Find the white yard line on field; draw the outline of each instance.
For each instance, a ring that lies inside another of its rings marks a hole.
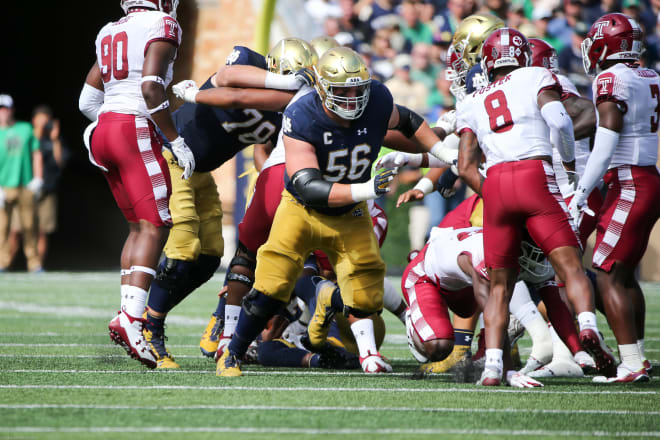
[[[67,374],[153,374],[215,374],[215,370],[204,371],[175,369],[147,370],[121,371],[123,370],[40,370],[17,369],[13,370],[0,370],[0,373],[31,374],[58,374],[62,373]],[[365,374],[361,371],[324,371],[301,369],[297,370],[283,370],[243,371],[244,375],[260,376],[275,375],[298,376],[362,376]],[[399,376],[404,377],[413,375],[410,373],[388,373],[389,376]],[[430,376],[448,376],[452,373],[435,373]]]
[[[67,390],[77,389],[130,390],[181,390],[214,391],[222,390],[227,391],[241,391],[245,390],[256,391],[271,391],[275,392],[308,391],[317,392],[321,391],[334,392],[358,392],[431,393],[461,392],[470,393],[533,393],[579,395],[658,395],[657,391],[617,390],[608,390],[603,387],[590,391],[558,391],[543,389],[494,389],[490,387],[474,388],[374,388],[334,387],[270,387],[248,386],[197,386],[175,385],[154,385],[148,386],[126,385],[18,385],[0,385],[0,389],[31,389],[46,390],[50,389]]]
[[[166,406],[154,405],[148,406],[116,405],[90,405],[68,404],[0,404],[0,409],[36,410],[41,409],[80,409],[103,410],[164,410],[168,411],[191,410],[232,410],[241,411],[245,410],[270,411],[340,411],[345,412],[360,411],[367,412],[371,411],[378,412],[399,412],[488,413],[522,413],[572,415],[612,415],[635,416],[660,416],[660,411],[599,410],[572,410],[550,409],[506,408],[486,408],[426,407],[389,407],[367,406],[348,407],[344,406],[283,406],[261,405],[188,405]]]
[[[476,429],[408,428],[352,428],[330,429],[298,428],[264,427],[181,427],[174,426],[154,427],[43,427],[20,426],[9,428],[0,428],[0,432],[5,433],[169,433],[253,433],[276,434],[321,435],[361,435],[452,435],[519,436],[581,437],[660,437],[660,431],[641,432],[625,431],[616,432],[602,431],[536,430]]]

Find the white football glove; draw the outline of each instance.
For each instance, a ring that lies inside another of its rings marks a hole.
[[[397,168],[408,165],[412,167],[418,167],[421,165],[423,157],[422,154],[409,154],[404,152],[394,151],[389,153],[388,153],[379,159],[376,164],[376,169],[387,168]]]
[[[375,354],[370,354],[364,358],[360,358],[360,363],[364,372],[369,374],[380,373],[392,373],[392,368],[383,358],[379,352]]]
[[[39,198],[41,194],[42,189],[44,182],[42,178],[38,177],[34,177],[26,186],[26,188],[34,194],[36,198]]]
[[[172,86],[172,90],[177,97],[187,102],[192,103],[196,103],[195,98],[199,90],[196,84],[193,80],[184,80]]]
[[[189,147],[186,144],[184,139],[180,136],[174,140],[170,142],[171,147],[173,152],[177,159],[178,165],[184,169],[182,176],[183,179],[188,179],[192,174],[195,168],[195,159],[193,154]]]
[[[455,163],[453,162],[458,160],[458,150],[453,149],[448,147],[444,145],[442,141],[438,141],[430,150],[430,154],[444,163],[451,166]]]
[[[532,378],[521,373],[510,370],[507,373],[507,382],[511,387],[526,388],[543,387],[544,385],[540,382]]]
[[[455,109],[445,113],[440,116],[436,123],[436,126],[442,128],[445,132],[448,135],[454,132],[456,128],[456,113]]]
[[[582,219],[584,214],[594,216],[595,214],[588,206],[586,200],[583,200],[583,198],[578,196],[579,193],[576,191],[568,206],[569,213],[573,220],[575,227],[579,228]]]
[[[574,171],[565,170],[568,178],[569,183],[572,187],[574,191],[577,190],[578,185],[579,181],[579,175]]]

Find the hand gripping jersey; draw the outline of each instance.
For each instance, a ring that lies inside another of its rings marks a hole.
[[[450,228],[432,228],[424,260],[423,271],[437,286],[450,291],[456,291],[472,285],[472,278],[463,272],[459,266],[457,260],[460,255],[466,254],[471,256],[473,267],[486,278],[486,272],[484,261],[483,232],[482,228],[466,228],[454,230]]]
[[[609,165],[609,169],[624,165],[650,166],[656,164],[658,157],[658,131],[660,120],[660,78],[655,71],[638,66],[618,63],[598,75],[593,83],[593,97],[595,104],[605,101],[611,101],[617,104],[619,108],[623,113],[623,125],[618,144]]]
[[[106,24],[99,33],[95,43],[97,59],[104,83],[104,102],[99,113],[111,112],[144,116],[149,117],[141,89],[142,72],[146,53],[151,43],[158,41],[166,41],[178,48],[181,41],[181,30],[176,20],[169,15],[158,11],[142,11],[130,13],[118,21]],[[165,88],[171,82],[173,74],[173,63],[170,63],[165,80]]]
[[[173,117],[179,133],[183,137],[195,156],[196,166],[195,171],[202,172],[212,171],[217,168],[247,146],[257,143],[264,143],[270,140],[274,141],[276,135],[279,131],[281,124],[281,116],[279,112],[263,111],[252,109],[227,109],[190,103],[185,103],[178,110],[174,112]],[[250,65],[266,69],[266,62],[263,56],[245,47],[236,46],[227,59],[227,65]],[[202,90],[214,87],[209,78],[199,89]]]
[[[487,167],[503,162],[509,162],[540,155],[552,156],[552,147],[550,143],[550,130],[541,113],[537,103],[537,94],[546,89],[554,89],[561,93],[561,88],[556,77],[546,69],[537,67],[523,67],[515,70],[504,77],[474,92],[457,105],[457,129],[459,133],[465,130],[471,130],[477,136],[479,144],[487,159]]]
[[[568,176],[562,162],[561,157],[557,149],[553,149],[553,167],[555,172],[555,176],[561,193],[564,198],[570,197],[574,191],[573,186],[569,184]],[[589,137],[575,141],[575,158],[576,162],[575,167],[576,172],[580,177],[584,172],[588,157],[590,153],[589,146]],[[562,102],[572,96],[580,96],[574,84],[566,76],[559,74],[555,74],[562,88],[561,97]]]
[[[393,99],[388,89],[380,82],[372,80],[369,101],[365,110],[359,118],[352,121],[349,127],[341,127],[326,115],[317,93],[306,94],[285,110],[283,120],[284,135],[312,144],[315,148],[320,170],[325,180],[344,184],[361,183],[369,180],[372,163],[376,159],[386,133],[393,106]],[[340,215],[353,209],[355,203],[341,207],[320,209],[315,209],[320,213],[328,215]],[[298,201],[302,202],[288,176],[286,184],[287,189]]]
[[[277,138],[277,142],[275,147],[269,156],[264,163],[262,167],[262,171],[272,166],[279,164],[285,163],[285,153],[283,140],[282,136],[282,132],[280,129]],[[293,97],[287,105],[287,109],[290,106],[303,96],[316,91],[314,88],[309,86],[303,86]]]

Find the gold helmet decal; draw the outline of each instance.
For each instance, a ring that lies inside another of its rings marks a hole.
[[[302,68],[311,68],[314,64],[314,59],[316,55],[311,45],[302,39],[296,38],[285,38],[276,43],[266,56],[267,67],[270,72],[282,74],[288,74],[293,73]]]
[[[446,73],[447,79],[453,81],[452,92],[455,96],[459,97],[461,89],[465,89],[465,77],[470,68],[479,63],[481,48],[486,38],[495,30],[504,27],[504,22],[496,16],[491,14],[474,14],[467,17],[460,23],[453,36],[447,57],[448,67]]]
[[[318,57],[322,57],[324,53],[330,49],[340,46],[338,42],[332,37],[328,36],[322,36],[314,38],[309,42],[315,50]]]
[[[365,62],[359,54],[347,47],[336,47],[325,52],[314,68],[317,76],[316,88],[324,104],[328,109],[344,119],[356,119],[361,116],[368,103],[371,78]]]

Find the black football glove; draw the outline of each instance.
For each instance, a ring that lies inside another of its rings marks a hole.
[[[451,197],[455,194],[454,184],[459,177],[450,170],[452,169],[447,169],[441,176],[437,184],[438,191],[442,196],[442,197],[447,199]]]
[[[374,184],[374,193],[378,196],[385,194],[389,191],[388,187],[394,177],[397,173],[397,168],[388,169],[378,174],[372,179]]]

